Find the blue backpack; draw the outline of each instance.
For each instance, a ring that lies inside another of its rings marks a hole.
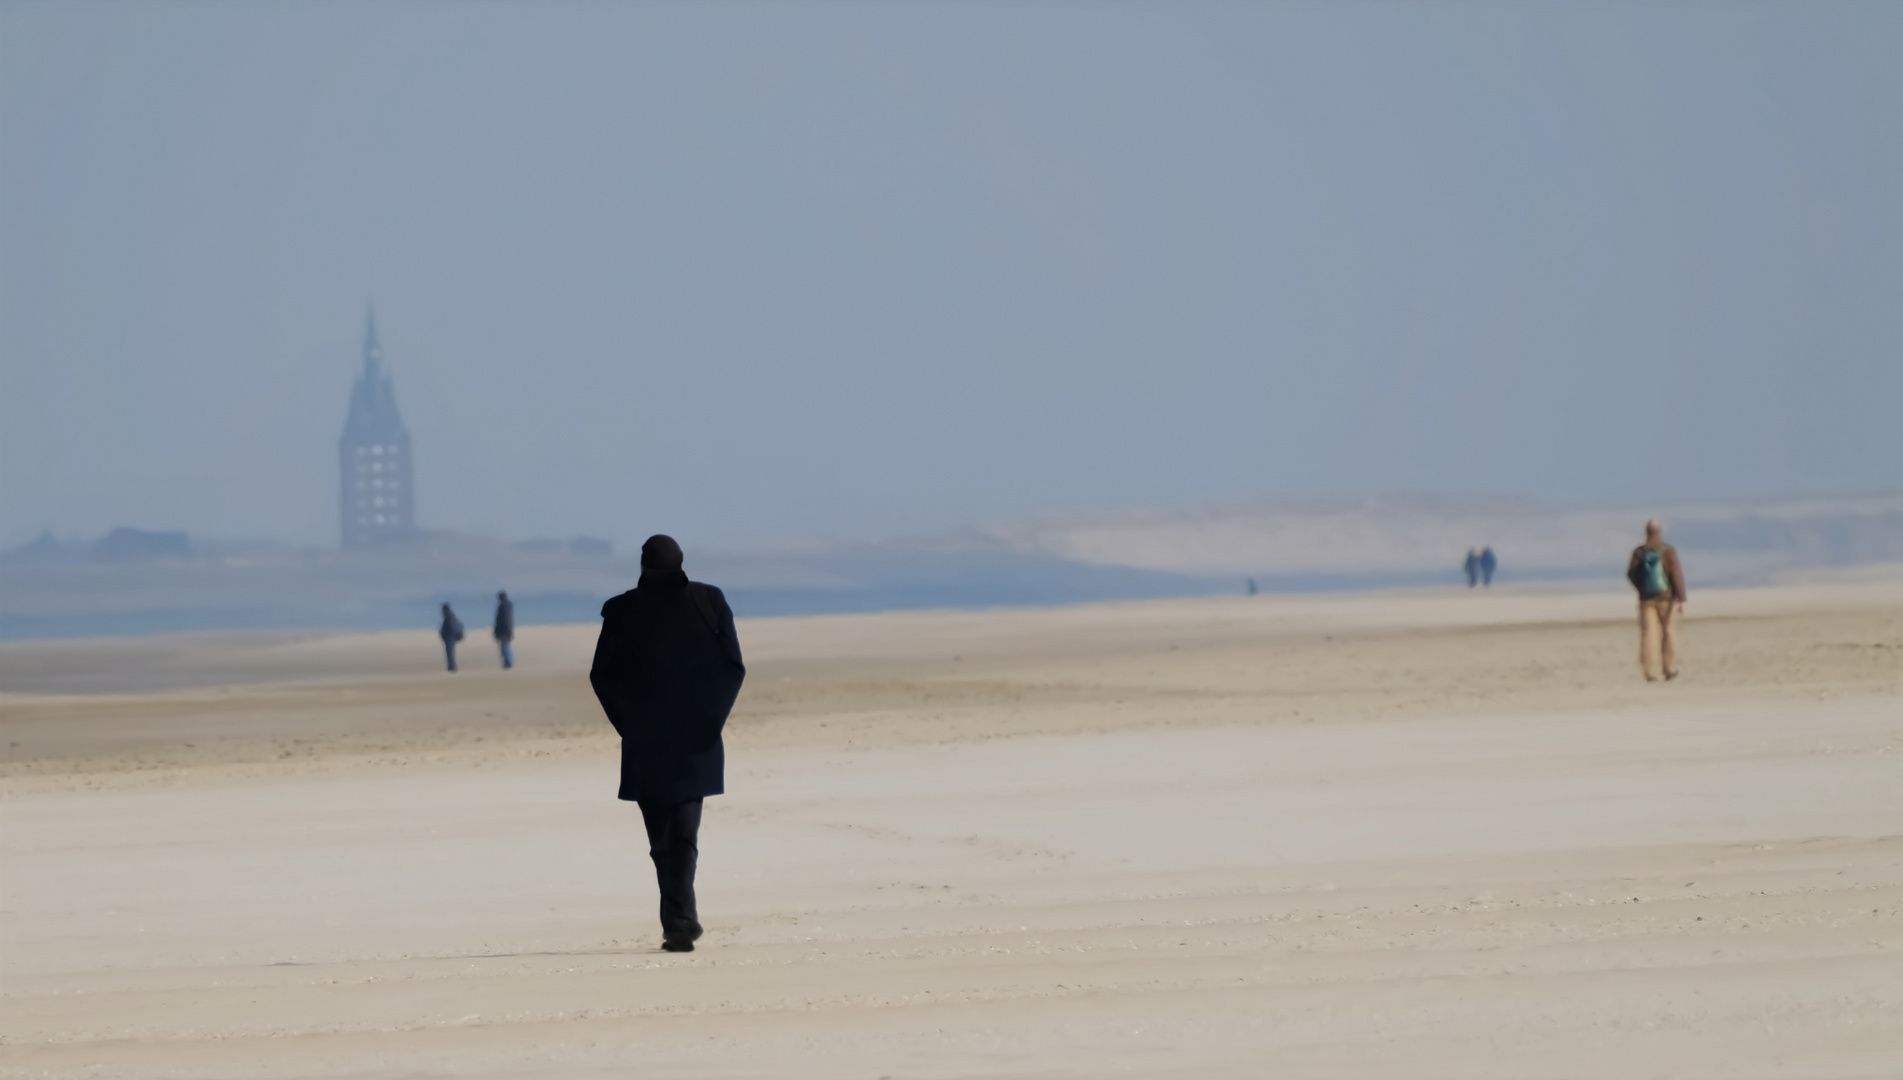
[[[1638,589],[1642,597],[1648,599],[1665,594],[1670,588],[1663,563],[1663,548],[1642,547],[1639,552],[1639,559],[1634,569],[1633,583]]]

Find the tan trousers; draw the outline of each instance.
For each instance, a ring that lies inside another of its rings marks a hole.
[[[1655,681],[1660,677],[1661,667],[1666,678],[1675,678],[1679,672],[1676,655],[1679,608],[1669,594],[1639,601],[1639,609],[1641,636],[1640,647],[1640,664],[1647,681]]]

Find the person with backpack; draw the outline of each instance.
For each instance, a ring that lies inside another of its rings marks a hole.
[[[455,645],[464,638],[464,630],[460,621],[454,613],[449,603],[445,602],[441,606],[442,621],[439,630],[439,635],[444,644],[448,671],[452,673],[458,671],[455,656]]]
[[[642,545],[640,578],[636,588],[606,602],[602,610],[602,625],[589,678],[606,716],[622,739],[619,799],[636,802],[641,810],[660,894],[660,918],[665,952],[691,952],[702,933],[694,887],[703,799],[724,792],[723,728],[745,676],[732,613],[719,588],[687,580],[680,545],[667,535],[655,535]]]
[[[1679,675],[1677,660],[1677,627],[1688,596],[1681,565],[1676,549],[1663,541],[1661,524],[1656,519],[1646,522],[1646,542],[1633,550],[1629,563],[1627,577],[1638,592],[1641,635],[1640,662],[1646,681],[1673,680]]]

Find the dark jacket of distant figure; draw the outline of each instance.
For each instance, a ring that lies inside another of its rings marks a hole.
[[[460,621],[446,604],[443,609],[443,620],[438,634],[447,644],[461,641],[464,636],[464,628]]]
[[[602,610],[603,624],[589,678],[607,716],[622,739],[621,799],[673,803],[720,794],[724,791],[724,750],[720,736],[745,675],[731,611],[719,588],[688,581],[682,571],[644,571],[637,588],[607,601]]]
[[[493,631],[494,638],[499,641],[511,641],[513,636],[513,602],[507,598],[499,600],[494,620]]]

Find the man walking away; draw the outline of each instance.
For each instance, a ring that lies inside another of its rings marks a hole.
[[[493,635],[499,647],[503,670],[511,669],[513,665],[512,649],[513,627],[513,605],[506,592],[502,591],[497,593],[497,607],[493,625]]]
[[[448,671],[453,673],[457,671],[455,652],[456,644],[464,638],[464,630],[460,621],[453,612],[449,603],[445,602],[441,605],[442,619],[439,634],[444,644]]]
[[[1470,548],[1466,556],[1463,566],[1469,585],[1470,589],[1477,586],[1480,566],[1480,557],[1475,549]]]
[[[1491,580],[1498,565],[1496,556],[1489,545],[1481,553],[1479,559],[1479,566],[1483,585],[1490,588]]]
[[[730,608],[719,589],[686,579],[680,546],[669,536],[655,535],[642,546],[640,581],[635,589],[609,600],[602,609],[603,624],[589,678],[606,715],[622,739],[620,799],[637,802],[642,812],[659,889],[664,951],[689,952],[702,931],[694,891],[698,832],[704,798],[724,791],[724,749],[720,735],[745,675]]]
[[[1626,576],[1638,592],[1641,635],[1640,650],[1641,667],[1647,681],[1658,681],[1661,672],[1666,680],[1675,679],[1679,673],[1677,662],[1677,627],[1688,596],[1679,558],[1674,548],[1662,540],[1662,525],[1655,519],[1646,523],[1646,542],[1633,550]]]

